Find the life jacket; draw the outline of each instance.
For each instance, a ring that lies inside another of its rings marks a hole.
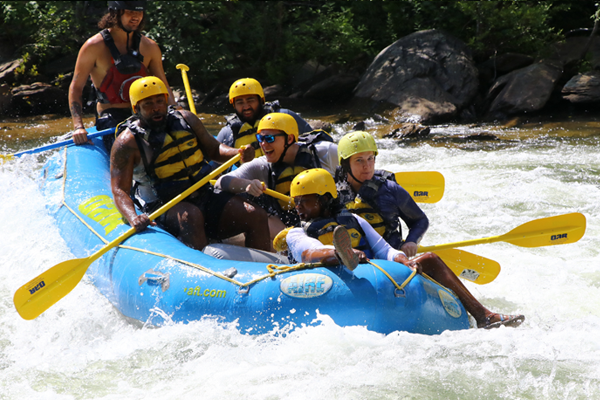
[[[269,178],[267,184],[268,188],[289,196],[291,183],[295,176],[306,169],[321,168],[321,163],[314,145],[318,142],[323,141],[328,141],[333,142],[331,136],[324,131],[319,130],[301,134],[297,143],[300,147],[297,154],[293,166],[282,162],[269,164]],[[269,196],[260,196],[264,198],[258,203],[271,214],[276,214],[286,226],[295,226],[300,222],[299,218],[293,206],[287,202],[280,200],[276,200]]]
[[[355,217],[349,211],[343,210],[334,217],[326,218],[318,218],[303,224],[303,229],[308,236],[316,239],[325,245],[333,245],[333,232],[336,226],[341,225],[345,227],[348,232],[351,239],[352,248],[366,252],[368,257],[372,257],[372,252],[366,240],[364,232]]]
[[[199,145],[197,138],[192,129],[178,111],[170,111],[167,115],[167,127],[159,132],[147,130],[135,123],[139,118],[135,115],[130,118],[116,129],[119,133],[128,128],[133,134],[139,149],[141,157],[146,173],[150,179],[151,185],[156,195],[163,203],[167,202],[196,183],[209,173],[213,169],[206,160]]]
[[[274,163],[269,166],[269,179],[268,186],[269,188],[285,195],[289,196],[291,183],[294,178],[300,173],[305,170],[315,168],[320,168],[321,164],[313,144],[309,145],[298,143],[299,149],[294,161],[294,165],[290,165],[282,162]],[[282,200],[278,200],[279,205],[283,211],[293,210],[293,206]]]
[[[142,77],[148,76],[149,72],[143,63],[144,56],[138,51],[142,35],[138,32],[134,32],[132,38],[132,47],[127,49],[127,54],[120,54],[107,28],[100,32],[106,45],[110,52],[113,60],[113,64],[108,71],[97,91],[97,95],[99,103],[121,104],[125,103],[130,104],[129,92],[129,88],[134,81]]]
[[[346,202],[345,206],[350,212],[363,218],[389,243],[394,242],[395,245],[402,238],[400,230],[399,215],[386,213],[383,213],[378,203],[378,192],[380,187],[388,180],[396,182],[394,173],[382,170],[376,170],[372,179],[364,182],[354,200]],[[341,193],[340,198],[348,198],[346,193]]]
[[[260,115],[253,124],[241,121],[241,120],[237,114],[233,114],[225,118],[233,133],[233,146],[231,147],[238,148],[250,144],[255,150],[255,158],[265,155],[264,154],[255,136],[257,132],[259,121],[266,115],[270,113],[277,112],[281,109],[278,101],[263,103],[262,110]]]

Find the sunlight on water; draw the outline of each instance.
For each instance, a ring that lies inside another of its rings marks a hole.
[[[101,398],[120,399],[208,398],[213,399],[420,399],[424,398],[473,399],[490,398],[567,399],[600,398],[600,202],[598,140],[589,126],[580,135],[565,124],[542,133],[535,126],[522,128],[439,126],[432,130],[436,136],[457,137],[492,129],[503,140],[491,142],[447,141],[445,145],[435,141],[397,143],[391,140],[381,140],[377,166],[394,171],[435,170],[445,175],[445,196],[439,203],[421,205],[432,223],[422,245],[438,244],[499,235],[533,219],[581,211],[588,218],[585,237],[575,244],[525,249],[503,242],[469,247],[464,249],[500,262],[503,270],[495,281],[482,287],[469,282],[465,285],[490,309],[510,313],[524,313],[528,319],[519,329],[477,330],[446,332],[436,337],[397,332],[386,336],[358,327],[339,328],[325,315],[321,326],[255,336],[241,335],[233,325],[223,325],[210,318],[186,325],[178,324],[155,329],[124,318],[86,279],[61,301],[33,322],[20,319],[11,301],[16,288],[56,263],[73,257],[45,209],[46,203],[38,189],[38,175],[45,157],[32,155],[0,166],[0,219],[2,223],[0,260],[4,273],[0,286],[0,398],[79,399]],[[338,136],[350,127],[336,126]],[[11,144],[7,151],[18,151],[19,145]]]

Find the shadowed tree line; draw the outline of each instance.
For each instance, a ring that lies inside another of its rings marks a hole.
[[[565,33],[578,28],[593,28],[596,7],[593,1],[420,1],[416,0],[389,1],[152,1],[148,2],[146,34],[157,41],[163,52],[167,73],[172,85],[181,85],[181,79],[175,68],[177,63],[185,63],[190,67],[195,86],[202,90],[210,90],[218,82],[227,82],[242,75],[252,75],[266,84],[290,85],[295,72],[309,59],[323,65],[334,65],[341,70],[362,72],[378,52],[399,38],[419,30],[442,29],[463,40],[472,49],[475,62],[482,63],[496,54],[514,52],[537,56],[550,44],[563,37]],[[85,40],[98,31],[96,23],[106,11],[106,1],[0,1],[0,62],[20,57],[26,61],[17,72],[13,86],[40,80],[50,82],[72,71],[78,50]]]

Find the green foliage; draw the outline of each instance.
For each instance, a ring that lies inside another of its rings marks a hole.
[[[288,82],[293,69],[311,59],[325,65],[336,64],[342,68],[353,69],[358,55],[365,54],[371,57],[396,40],[417,30],[442,29],[465,41],[474,50],[477,60],[481,61],[493,54],[511,51],[529,54],[535,54],[557,39],[560,32],[580,27],[591,27],[596,9],[591,2],[576,0],[517,1],[511,0],[454,1],[446,0],[329,1],[319,0],[271,1],[148,1],[146,34],[157,41],[163,52],[165,69],[172,84],[180,84],[180,73],[174,68],[179,62],[190,66],[190,77],[194,85],[209,89],[217,79],[226,83],[243,76],[254,76],[267,84]],[[51,61],[65,55],[74,55],[86,39],[98,31],[96,23],[106,10],[106,1],[0,1],[0,41],[14,46],[18,56],[28,55],[27,69],[23,71],[24,75],[36,73]]]
[[[506,0],[502,1],[456,1],[457,9],[472,20],[461,35],[467,40],[467,44],[482,58],[488,57],[495,53],[516,52],[528,54],[536,54],[550,43],[559,39],[555,29],[547,24],[552,14],[553,3],[548,1],[519,1]]]

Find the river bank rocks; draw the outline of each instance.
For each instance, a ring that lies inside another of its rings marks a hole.
[[[453,37],[440,31],[430,30],[414,33],[398,40],[379,53],[363,75],[354,92],[355,97],[368,98],[376,102],[383,101],[397,106],[402,117],[408,120],[434,122],[438,120],[446,120],[456,117],[459,111],[472,102],[478,90],[478,73],[471,57],[470,51],[464,43]]]
[[[490,120],[505,120],[515,116],[549,112],[581,104],[600,103],[600,41],[582,30],[540,52],[545,57],[539,58],[516,53],[498,54],[476,65],[468,45],[455,37],[439,30],[427,30],[413,33],[398,40],[384,49],[373,59],[364,54],[358,54],[349,66],[321,65],[313,60],[288,68],[288,82],[278,84],[260,79],[261,71],[240,71],[229,73],[218,81],[207,84],[208,90],[192,89],[197,112],[223,114],[231,112],[228,96],[228,88],[234,80],[246,76],[256,77],[263,84],[267,101],[280,100],[282,106],[296,111],[322,115],[330,113],[348,114],[356,121],[378,114],[385,114],[386,118],[406,124],[405,128],[389,134],[395,138],[427,137],[426,129],[421,126],[447,122],[472,122]],[[52,62],[43,69],[44,75],[36,77],[40,81],[18,86],[19,76],[27,66],[21,59],[5,60],[0,66],[0,115],[21,116],[51,113],[69,115],[67,96],[74,60],[73,56]],[[180,95],[177,99],[181,105],[186,105],[185,92],[182,87],[174,87]],[[177,71],[166,71],[170,80],[177,81]],[[84,101],[89,100],[91,88],[89,82],[84,93]],[[90,107],[83,111],[92,112]]]

